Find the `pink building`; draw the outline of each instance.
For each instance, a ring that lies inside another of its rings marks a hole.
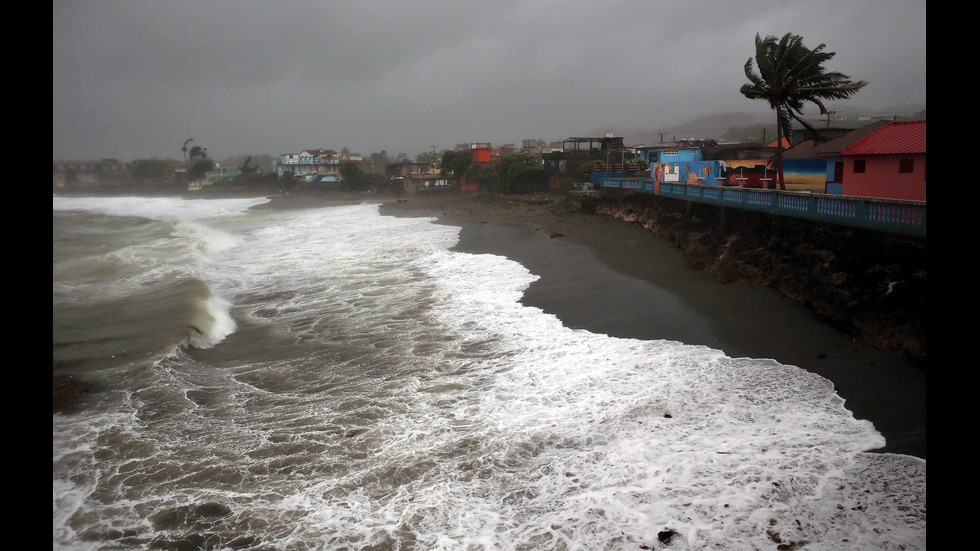
[[[926,201],[926,120],[903,122],[892,122],[849,146],[841,153],[845,160],[842,187],[842,195],[907,200]]]

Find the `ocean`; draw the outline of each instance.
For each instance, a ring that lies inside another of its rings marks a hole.
[[[870,421],[855,419],[828,379],[775,360],[727,357],[724,351],[672,341],[624,339],[566,327],[554,316],[521,304],[522,293],[538,276],[505,257],[453,251],[461,229],[426,218],[383,216],[376,201],[288,209],[267,208],[268,198],[53,197],[53,372],[78,375],[94,384],[77,411],[53,415],[53,548],[57,550],[187,549],[305,550],[607,550],[630,549],[926,549],[926,461],[906,455],[869,453],[885,443]]]

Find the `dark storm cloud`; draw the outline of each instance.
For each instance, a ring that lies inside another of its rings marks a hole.
[[[799,33],[810,48],[822,42],[838,55],[828,67],[871,82],[851,103],[878,109],[905,103],[925,103],[925,1],[907,0],[882,3],[865,0],[818,2],[615,1],[385,2],[265,2],[215,0],[206,2],[55,1],[53,12],[53,139],[55,159],[106,157],[179,157],[182,141],[191,136],[217,157],[254,153],[276,154],[306,147],[349,148],[365,155],[378,150],[413,153],[469,141],[518,142],[524,138],[555,140],[605,127],[657,127],[712,113],[732,111],[767,113],[766,105],[745,99],[737,91],[745,79],[742,66],[752,54],[755,34]]]

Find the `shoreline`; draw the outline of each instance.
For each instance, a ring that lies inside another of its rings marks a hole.
[[[926,372],[905,359],[887,355],[817,318],[813,312],[767,287],[719,283],[711,274],[691,269],[684,252],[671,241],[631,223],[607,215],[572,212],[561,198],[499,197],[487,200],[467,195],[445,194],[383,200],[380,210],[385,215],[434,217],[438,223],[462,227],[455,251],[476,254],[497,254],[518,262],[540,277],[525,292],[520,303],[557,316],[565,326],[625,338],[670,340],[722,350],[729,357],[768,358],[814,372],[833,382],[847,409],[857,418],[870,420],[886,439],[886,446],[875,452],[904,454],[926,459]]]
[[[722,350],[729,357],[771,358],[780,363],[800,367],[830,380],[855,418],[870,420],[886,440],[886,446],[874,452],[906,454],[926,460],[926,371],[907,360],[880,351],[820,319],[811,310],[768,287],[719,282],[714,275],[691,268],[685,252],[671,240],[657,235],[640,224],[605,214],[587,214],[570,210],[566,200],[560,197],[503,196],[484,201],[475,195],[454,193],[400,197],[359,193],[257,192],[210,193],[190,198],[267,197],[271,201],[251,208],[266,209],[314,208],[364,202],[378,203],[382,215],[434,217],[436,223],[460,227],[459,241],[452,250],[466,253],[502,255],[521,264],[540,278],[531,284],[522,297],[520,303],[556,316],[565,326],[625,338],[670,340]],[[88,389],[54,381],[55,411],[69,411]]]

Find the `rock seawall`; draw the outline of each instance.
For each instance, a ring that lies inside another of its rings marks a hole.
[[[926,240],[922,239],[810,221],[650,195],[638,194],[619,198],[601,198],[596,211],[639,225],[660,236],[673,240],[685,253],[692,268],[714,274],[720,283],[768,286],[812,309],[816,316],[884,352],[906,358],[924,368],[927,362],[926,345]]]

